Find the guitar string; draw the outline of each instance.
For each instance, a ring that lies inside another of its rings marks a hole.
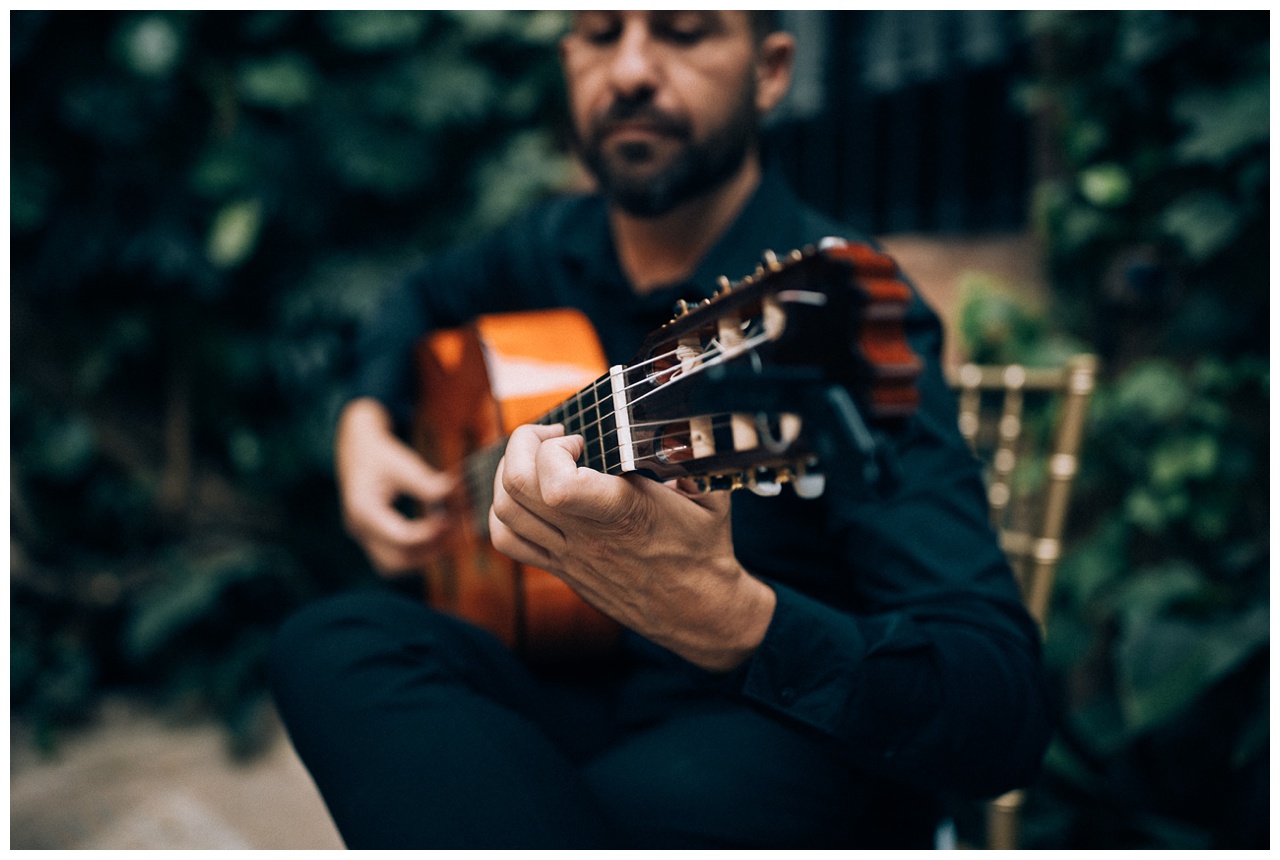
[[[487,499],[491,497],[491,483],[496,474],[497,463],[501,458],[501,447],[483,452],[484,456],[469,459],[464,469],[467,485],[472,499]],[[728,413],[718,413],[695,417],[711,420],[711,432],[732,427],[732,415]],[[600,453],[584,451],[584,458],[592,458],[618,452],[621,448],[616,446]],[[661,426],[670,422],[648,422],[645,426]],[[597,470],[608,473],[609,463],[602,463],[603,468]],[[694,460],[705,459],[696,456]],[[670,465],[680,465],[678,462]]]
[[[612,374],[595,381],[589,389],[585,388],[570,397],[537,419],[533,423],[545,422],[556,410],[562,410],[573,401],[581,401],[587,393],[597,394],[595,406],[598,407],[600,400],[597,393],[600,388],[612,383]],[[633,373],[647,365],[678,355],[679,347],[622,369],[623,374]],[[727,351],[718,338],[712,338],[708,343],[708,348],[699,354],[699,359],[711,353],[713,358],[721,358]],[[652,383],[654,376],[649,375],[626,386],[622,389],[624,393],[643,385]],[[672,375],[667,382],[673,382],[677,379],[687,375],[682,367],[672,367]],[[758,344],[744,341],[734,349],[741,350],[752,348]],[[746,321],[741,325],[745,330],[753,321]],[[577,412],[577,418],[586,413],[584,409]],[[573,416],[566,414],[566,419]],[[634,404],[639,400],[630,402]]]
[[[696,357],[700,360],[690,368],[676,367],[666,382],[660,383],[651,391],[627,403],[629,408],[667,387],[754,348],[770,339],[768,332],[762,332],[730,348],[725,347],[718,338],[712,338],[706,350]],[[566,413],[561,423],[567,424],[573,418],[582,419],[590,408],[602,416],[583,424],[574,430],[575,434],[602,426],[604,419],[603,415],[613,414],[616,410],[600,413],[599,389],[612,382],[612,374],[595,381],[589,388],[583,389],[537,419],[535,423],[546,422],[556,411],[563,411],[567,405],[576,401],[580,404],[578,411]],[[489,471],[490,460],[494,468],[501,455],[493,455],[503,447],[499,443],[478,451],[464,460],[463,471],[483,478]],[[679,350],[675,349],[623,368],[624,375],[678,354]],[[623,393],[643,385],[651,384],[655,376],[649,375],[623,388]],[[606,449],[602,447],[599,453],[602,461],[621,450],[621,445]],[[583,398],[589,393],[597,395],[593,407],[582,407]],[[663,425],[670,422],[646,422],[632,426],[644,428]],[[597,452],[585,451],[586,456],[595,457]],[[743,328],[750,327],[752,320],[743,323]]]
[[[710,367],[720,364],[741,353],[746,352],[771,339],[767,331],[752,337],[731,348],[723,346],[717,337],[710,340],[708,350],[698,355],[700,361],[687,370],[683,368],[673,368],[674,373],[667,381],[658,384],[653,390],[627,402],[626,407],[633,407],[666,388],[701,372]],[[624,392],[646,384],[651,384],[654,377],[649,376],[623,388]],[[587,388],[557,406],[560,410],[568,403],[575,400],[580,400]],[[592,429],[602,423],[602,418],[582,425],[581,430]],[[579,412],[566,416],[566,421],[573,417],[581,419],[588,410],[582,408]],[[624,368],[624,373],[640,367],[649,362],[643,362],[632,367]],[[593,392],[608,380],[601,380],[591,387]],[[677,351],[673,351],[657,358],[669,357]],[[555,410],[537,420],[543,421]],[[600,402],[598,398],[593,408],[598,409]]]
[[[628,405],[633,405],[680,379],[685,378],[723,361],[743,351],[748,351],[768,338],[767,332],[754,338],[744,341],[732,350],[724,349],[714,338],[712,344],[721,350],[720,354],[716,355],[713,360],[699,363],[687,372],[674,377],[654,390],[633,401]],[[710,418],[712,422],[712,431],[731,425],[732,417],[727,422],[721,418],[719,424],[715,423],[718,416],[732,415],[731,413],[721,412],[688,417],[685,421],[697,418]],[[665,426],[673,422],[665,420],[634,423],[631,428],[647,429]],[[602,447],[599,453],[605,472],[608,468],[607,457],[621,450],[621,445],[606,449]],[[597,452],[591,451],[589,445],[584,450],[584,457],[589,458],[597,456]],[[583,430],[597,426],[601,420],[583,426]]]

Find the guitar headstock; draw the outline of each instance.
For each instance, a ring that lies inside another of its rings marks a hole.
[[[867,246],[831,239],[780,258],[769,252],[754,273],[735,283],[723,278],[716,296],[696,304],[678,303],[674,319],[648,336],[634,362],[624,370],[620,386],[627,405],[633,468],[658,478],[691,477],[706,489],[747,487],[763,494],[775,494],[786,481],[806,496],[821,493],[821,460],[846,441],[863,460],[876,460],[874,431],[910,417],[919,402],[915,384],[922,365],[907,343],[902,322],[912,295],[892,259]]]

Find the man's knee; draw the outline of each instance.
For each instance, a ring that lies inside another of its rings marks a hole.
[[[430,621],[413,621],[426,613],[421,606],[399,596],[376,590],[347,593],[319,600],[300,609],[281,625],[271,643],[268,666],[271,689],[282,709],[286,710],[294,699],[303,698],[312,706],[318,698],[343,697],[343,686],[354,678],[360,667],[393,654],[404,647],[407,633],[416,632],[420,637]]]

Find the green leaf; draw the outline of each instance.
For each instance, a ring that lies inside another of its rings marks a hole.
[[[10,192],[11,196],[10,222],[12,231],[27,232],[43,226],[50,214],[54,194],[55,178],[51,171],[38,165],[16,163],[16,158],[11,164]]]
[[[1114,592],[1109,601],[1114,611],[1132,622],[1169,611],[1173,607],[1186,603],[1204,600],[1208,594],[1208,586],[1200,571],[1188,562],[1175,559],[1166,563],[1146,568],[1132,575]]]
[[[1124,503],[1124,513],[1128,521],[1139,528],[1149,533],[1159,532],[1167,525],[1168,515],[1161,498],[1144,487],[1135,487],[1126,495]]]
[[[96,453],[96,441],[93,429],[88,421],[76,415],[52,425],[37,444],[35,460],[41,470],[48,474],[66,480],[72,479],[81,474],[92,464]]]
[[[1142,66],[1154,61],[1167,52],[1173,40],[1168,13],[1156,10],[1139,10],[1121,12],[1118,52],[1121,60],[1128,66]]]
[[[1066,133],[1065,145],[1072,163],[1081,164],[1089,161],[1106,146],[1110,139],[1110,134],[1105,124],[1101,122],[1087,119],[1083,119],[1071,126]]]
[[[1148,359],[1137,364],[1119,381],[1115,394],[1114,408],[1121,414],[1130,413],[1157,423],[1168,422],[1184,411],[1190,398],[1190,392],[1182,374],[1168,361],[1161,359]]]
[[[1060,564],[1057,588],[1077,607],[1084,607],[1090,604],[1104,588],[1121,577],[1126,572],[1129,535],[1125,523],[1117,518],[1107,521],[1087,539],[1077,544],[1063,558]]]
[[[1218,444],[1214,438],[1206,433],[1174,437],[1160,445],[1152,452],[1149,462],[1149,476],[1153,486],[1162,489],[1169,489],[1183,485],[1188,481],[1207,478],[1213,475],[1218,463]]]
[[[1204,262],[1227,246],[1239,230],[1241,215],[1239,208],[1221,194],[1213,191],[1199,190],[1183,196],[1168,206],[1161,216],[1160,225],[1164,232],[1180,241],[1190,257],[1197,262]]]
[[[478,174],[477,180],[478,188],[475,222],[478,229],[490,229],[506,221],[547,189],[564,181],[569,169],[566,160],[557,152],[550,135],[541,130],[531,130],[513,135],[496,158],[484,164]]]
[[[262,223],[262,206],[258,200],[245,200],[226,205],[216,215],[207,240],[206,253],[211,263],[221,268],[232,268],[242,263],[250,256],[257,242]]]
[[[1187,708],[1214,684],[1269,642],[1269,609],[1266,605],[1254,607],[1238,616],[1208,623],[1195,620],[1145,614],[1135,615],[1125,626],[1116,650],[1116,658],[1122,707],[1131,733],[1143,732],[1172,718]]]
[[[248,104],[280,110],[285,110],[310,102],[318,84],[318,77],[309,60],[299,54],[285,53],[268,59],[247,61],[240,66],[236,79],[238,94]]]
[[[416,43],[428,28],[429,20],[426,12],[409,10],[348,10],[327,12],[323,20],[327,31],[335,43],[354,52],[377,52],[408,47]]]
[[[1128,173],[1123,166],[1113,163],[1107,163],[1094,166],[1082,171],[1079,178],[1079,185],[1082,196],[1094,205],[1106,208],[1114,208],[1122,205],[1130,199],[1132,188],[1132,183]]]
[[[1202,161],[1217,164],[1224,162],[1245,148],[1266,145],[1269,140],[1270,126],[1270,106],[1269,77],[1259,76],[1245,81],[1226,91],[1201,89],[1185,93],[1174,99],[1172,109],[1175,116],[1191,127],[1188,134],[1176,147],[1177,156],[1188,162]]]
[[[237,583],[264,575],[265,563],[261,552],[253,546],[243,545],[223,549],[192,558],[178,558],[172,566],[166,582],[139,600],[123,632],[125,653],[133,660],[144,661],[156,656],[181,633],[210,615],[227,589]]]
[[[1093,206],[1079,205],[1067,205],[1061,210],[1056,226],[1059,253],[1070,254],[1079,252],[1091,243],[1104,237],[1109,233],[1110,225],[1107,215]]]
[[[169,76],[178,64],[184,48],[182,36],[174,25],[168,18],[158,15],[150,15],[127,22],[118,36],[119,52],[128,68],[138,76],[160,78]]]
[[[501,90],[493,73],[483,65],[454,52],[444,52],[414,59],[393,76],[389,76],[377,84],[371,94],[376,103],[387,113],[406,117],[424,130],[437,130],[452,126],[477,122],[500,104]]]

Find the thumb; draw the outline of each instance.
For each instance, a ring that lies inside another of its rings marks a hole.
[[[403,458],[396,464],[395,481],[398,490],[420,501],[430,504],[438,503],[451,493],[457,482],[453,476],[433,468],[415,452],[408,448]]]

